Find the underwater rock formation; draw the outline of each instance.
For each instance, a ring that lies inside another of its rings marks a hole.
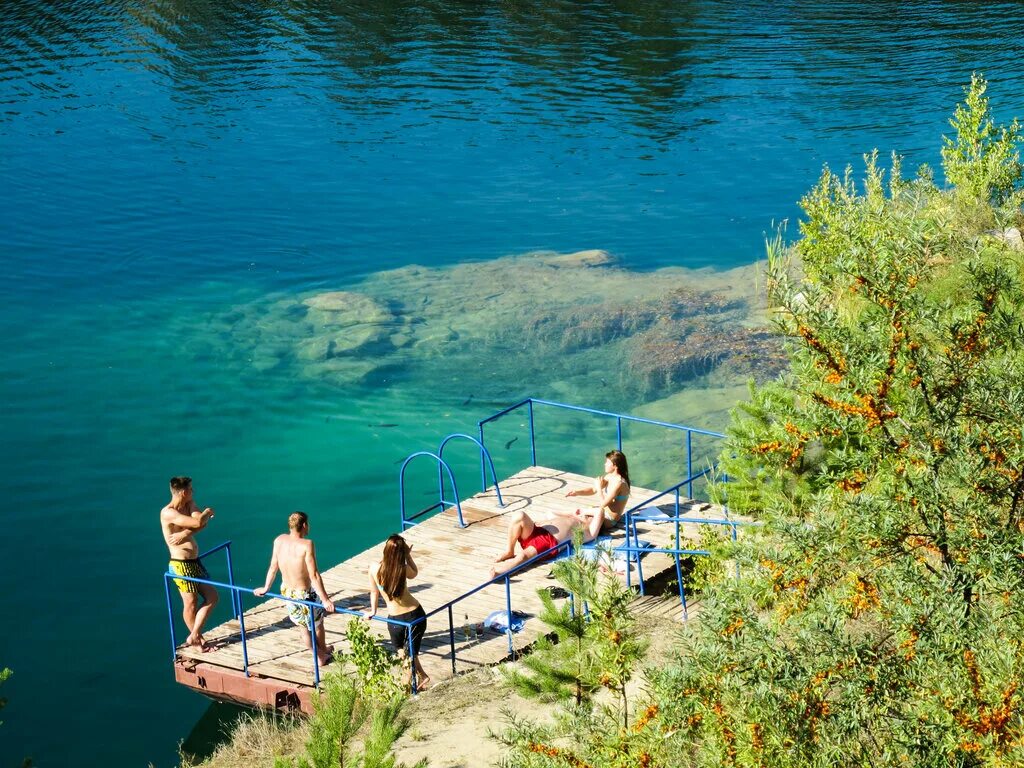
[[[780,344],[763,327],[765,319],[754,293],[756,267],[749,267],[727,273],[674,268],[638,273],[617,267],[609,253],[594,250],[568,254],[541,253],[438,268],[413,266],[377,273],[350,289],[295,296],[270,296],[233,310],[222,318],[223,339],[255,369],[275,372],[279,366],[340,386],[401,381],[404,377],[455,381],[480,397],[499,400],[545,391],[581,395],[598,386],[606,398],[628,402],[664,397],[713,373],[730,386],[754,373],[762,379],[783,369]]]

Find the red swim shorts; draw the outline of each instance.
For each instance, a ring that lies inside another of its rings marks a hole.
[[[531,546],[534,547],[538,554],[554,548],[558,546],[558,541],[552,534],[545,529],[537,526],[528,538],[519,540],[520,545],[524,550]],[[549,557],[544,559],[549,559],[556,553],[552,553]]]

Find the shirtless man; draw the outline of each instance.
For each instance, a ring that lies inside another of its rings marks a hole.
[[[493,562],[489,574],[493,578],[514,568],[544,552],[552,549],[572,538],[574,530],[580,526],[584,529],[584,543],[594,540],[600,532],[602,518],[594,517],[588,522],[577,516],[556,513],[545,519],[534,520],[525,512],[513,513],[508,529],[507,549]],[[520,552],[516,554],[515,547],[518,542]]]
[[[214,514],[213,508],[206,508],[200,512],[194,501],[191,477],[177,476],[170,479],[171,501],[161,510],[160,521],[163,535],[170,553],[169,572],[179,576],[208,579],[209,575],[198,557],[198,546],[193,535],[205,527]],[[183,600],[183,619],[190,632],[184,644],[206,651],[207,646],[200,631],[218,601],[218,594],[212,586],[179,579],[173,579]]]
[[[334,613],[335,606],[328,596],[317,566],[313,542],[306,537],[309,531],[308,515],[297,510],[288,517],[289,532],[278,536],[274,541],[272,555],[264,587],[253,590],[256,596],[264,596],[271,586],[279,569],[282,575],[281,595],[289,599],[315,602],[318,598],[323,607],[312,608],[317,637],[317,654],[321,665],[331,661],[334,649],[326,643],[323,620],[324,613]],[[312,648],[309,630],[310,607],[302,603],[289,602],[289,618],[300,630],[306,650]]]

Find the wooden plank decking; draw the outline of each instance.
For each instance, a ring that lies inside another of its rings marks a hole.
[[[438,514],[408,529],[403,535],[413,545],[420,575],[409,587],[428,613],[488,581],[488,568],[504,547],[508,514],[524,510],[537,520],[553,512],[570,512],[588,499],[566,498],[565,492],[590,486],[592,478],[535,465],[499,483],[506,507],[499,507],[493,487],[461,502],[466,528],[459,528],[454,508]],[[178,648],[175,673],[179,681],[212,696],[258,705],[299,705],[305,710],[313,680],[311,652],[303,649],[298,631],[288,619],[285,602],[270,599],[244,613],[250,678],[244,678],[239,623],[235,618],[204,633],[214,648],[204,653],[183,646]],[[490,612],[506,608],[504,582],[495,583],[453,606],[456,635],[456,669],[460,671],[495,663],[509,656],[507,636],[488,629],[476,636],[463,628],[480,624]],[[383,542],[323,572],[324,585],[338,608],[362,609],[368,607],[366,568],[381,557]],[[551,565],[542,563],[512,577],[513,608],[529,615],[523,630],[513,636],[516,650],[531,644],[545,629],[535,616],[542,606],[536,590],[557,586],[548,577]],[[452,676],[451,651],[446,610],[429,619],[420,658],[433,684]],[[639,537],[659,547],[671,546],[675,526],[655,523],[640,523]],[[336,613],[325,618],[326,639],[339,650],[348,650],[343,630],[352,616]],[[651,553],[642,559],[646,581],[674,565],[671,555]],[[683,515],[708,519],[722,519],[722,509],[687,500]],[[633,487],[630,500],[631,506],[655,495],[656,491]],[[692,540],[697,537],[697,524],[683,524],[683,534]],[[619,528],[612,535],[612,546],[624,543],[625,532]],[[386,639],[386,624],[372,621],[372,630]],[[630,565],[635,584],[636,563]]]

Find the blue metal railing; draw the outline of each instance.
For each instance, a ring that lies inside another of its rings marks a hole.
[[[591,414],[616,419],[616,446],[622,450],[622,422],[641,423],[685,432],[686,477],[674,485],[627,509],[624,515],[627,542],[614,550],[626,556],[626,583],[631,586],[631,559],[636,559],[640,592],[644,593],[641,559],[645,553],[670,553],[675,557],[681,603],[687,617],[687,605],[680,560],[681,556],[708,556],[708,550],[682,548],[680,526],[684,523],[730,526],[733,541],[737,536],[737,527],[748,523],[729,519],[727,508],[724,519],[687,518],[681,515],[681,488],[687,487],[688,498],[692,498],[694,483],[710,474],[714,469],[713,465],[695,474],[693,470],[693,434],[722,439],[720,433],[649,419],[549,401],[528,398],[478,422],[478,438],[460,433],[450,435],[443,439],[437,453],[422,451],[411,454],[403,463],[400,472],[400,511],[403,531],[415,524],[415,520],[435,510],[455,506],[460,527],[466,527],[454,473],[443,457],[444,448],[451,439],[469,439],[481,450],[481,482],[486,491],[486,470],[489,465],[500,507],[504,506],[492,458],[484,442],[484,426],[520,408],[528,409],[531,458],[532,465],[537,465],[537,445],[534,412],[537,405]],[[410,663],[413,656],[413,627],[442,612],[446,612],[453,674],[457,666],[455,633],[454,606],[494,584],[503,583],[509,627],[506,631],[509,653],[514,654],[512,623],[513,607],[511,582],[514,576],[536,564],[572,550],[571,541],[566,541],[493,578],[411,622],[375,615],[374,620],[406,627]],[[228,583],[175,575],[169,572],[164,574],[172,647],[172,659],[178,655],[171,592],[171,581],[176,579],[230,590],[233,615],[239,620],[244,673],[249,676],[249,664],[242,596],[252,593],[251,589],[235,585],[230,541],[199,555],[205,557],[224,549],[227,557]],[[405,509],[405,472],[410,462],[420,456],[429,456],[438,463],[439,502],[407,518]],[[672,522],[675,526],[675,548],[652,548],[639,546],[637,521]],[[656,501],[670,495],[674,497],[674,516],[644,514],[642,510]],[[308,628],[311,640],[314,684],[320,686],[320,674],[315,625],[311,609]],[[267,592],[266,597],[305,605],[313,609],[323,607],[319,602],[294,599]],[[335,612],[356,617],[366,616],[363,611],[336,606]],[[451,483],[454,500],[445,499],[444,476]],[[417,691],[417,678],[414,664],[411,671],[412,691]],[[601,545],[590,543],[584,549],[595,549]],[[575,612],[575,601],[570,594],[571,607]]]
[[[436,510],[442,510],[454,506],[457,511],[459,526],[465,528],[460,498],[454,474],[450,465],[443,459],[444,451],[449,442],[456,439],[468,440],[477,445],[481,454],[481,491],[487,491],[485,468],[489,465],[499,507],[505,507],[491,454],[487,448],[475,437],[462,433],[454,433],[448,435],[441,441],[437,453],[422,451],[415,452],[406,458],[401,467],[399,478],[400,518],[403,531],[413,524],[415,520]],[[415,458],[421,456],[429,456],[438,463],[438,502],[423,509],[410,516],[406,514],[405,499],[405,475],[408,464]],[[445,498],[445,472],[452,487],[454,501]]]
[[[694,434],[720,439],[725,437],[722,433],[666,422],[590,408],[534,398],[528,398],[493,414],[478,422],[479,443],[482,447],[485,443],[484,425],[497,420],[525,406],[528,408],[531,457],[531,464],[537,466],[537,449],[534,406],[538,405],[616,419],[616,448],[621,451],[623,447],[622,426],[624,422],[645,424],[685,432],[685,438],[687,477],[680,485],[688,485],[688,496],[693,497],[693,482],[707,474],[709,470],[693,475],[693,448],[692,439]]]
[[[209,579],[181,576],[168,571],[163,574],[164,578],[170,628],[172,662],[176,660],[178,646],[171,594],[171,582],[176,581],[184,581],[199,584],[205,584],[216,588],[230,590],[233,610],[237,610],[236,617],[239,621],[240,640],[242,651],[243,671],[246,677],[250,677],[248,650],[245,627],[244,612],[241,608],[243,595],[253,595],[253,589],[234,584],[233,579],[230,584]],[[321,680],[314,615],[314,609],[325,609],[320,602],[290,598],[277,593],[267,592],[260,599],[267,598],[278,599],[289,603],[300,604],[309,607],[308,631],[310,632],[314,686],[319,687]],[[408,659],[413,659],[413,640],[412,627],[424,621],[425,617],[410,622],[383,616],[374,616],[373,620],[406,627],[408,646]],[[335,606],[335,613],[365,618],[364,611]],[[201,558],[222,549],[228,549],[229,574],[232,570],[229,541],[199,556]],[[412,693],[417,693],[417,684],[415,666],[412,667]]]

